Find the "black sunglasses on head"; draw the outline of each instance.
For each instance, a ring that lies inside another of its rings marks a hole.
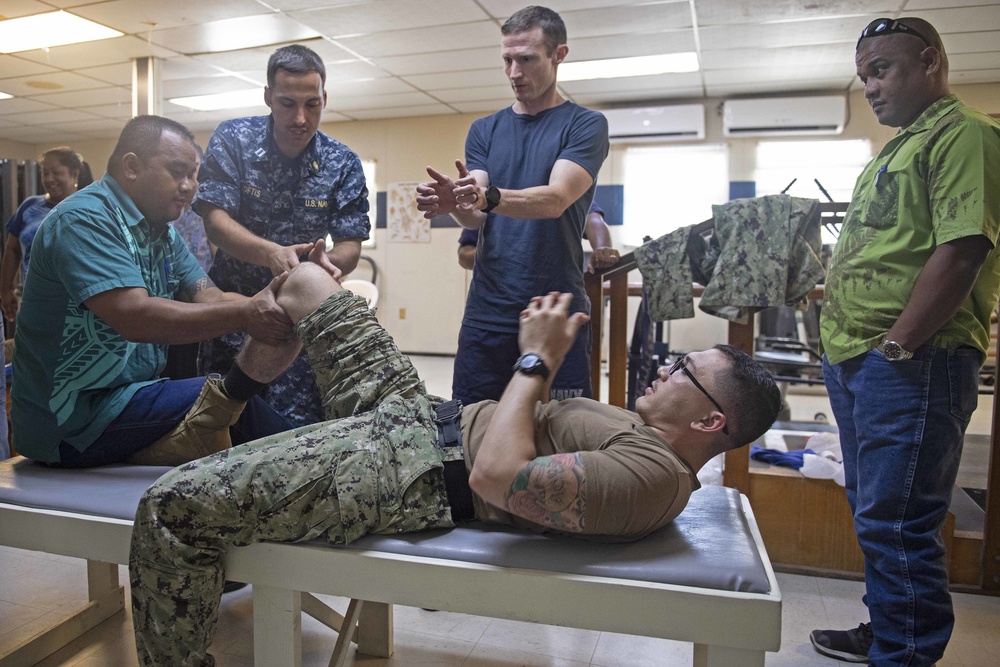
[[[902,23],[898,20],[887,18],[879,18],[868,24],[859,37],[856,47],[860,45],[860,41],[867,37],[873,37],[882,36],[890,34],[907,34],[917,37],[923,41],[927,47],[933,46],[929,40],[916,30]]]
[[[719,411],[719,412],[725,416],[725,413],[722,407],[709,393],[700,383],[686,366],[687,355],[684,355],[675,361],[668,369],[668,374],[673,375],[677,370],[681,370],[685,374],[695,387],[703,393]],[[729,434],[728,425],[726,423],[721,431],[727,435]]]

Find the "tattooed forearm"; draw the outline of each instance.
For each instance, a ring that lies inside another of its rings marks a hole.
[[[197,293],[216,286],[209,277],[205,276],[188,286],[180,290],[177,295],[178,300],[185,302],[193,302]]]
[[[579,453],[568,453],[538,458],[532,461],[518,473],[506,495],[507,510],[513,514],[547,527],[569,532],[582,532],[584,528],[584,515],[586,507],[586,481],[582,459]]]

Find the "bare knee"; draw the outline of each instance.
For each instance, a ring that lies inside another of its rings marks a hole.
[[[322,268],[311,262],[304,262],[293,268],[287,280],[281,287],[277,296],[277,302],[296,323],[320,306],[329,296],[342,289],[339,283]]]

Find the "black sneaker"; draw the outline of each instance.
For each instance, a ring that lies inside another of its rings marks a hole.
[[[813,630],[810,635],[810,641],[818,652],[826,656],[849,662],[860,663],[869,663],[868,654],[874,638],[871,628],[871,623],[862,623],[855,629],[843,631],[837,630]]]

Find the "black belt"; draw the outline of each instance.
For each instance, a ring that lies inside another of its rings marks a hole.
[[[473,497],[468,481],[468,474],[463,456],[460,460],[443,461],[443,474],[447,499],[451,509],[452,518],[455,523],[475,519]],[[435,407],[436,414],[435,421],[438,427],[437,446],[442,449],[454,447],[462,447],[461,425],[462,403],[456,399],[441,404]]]

